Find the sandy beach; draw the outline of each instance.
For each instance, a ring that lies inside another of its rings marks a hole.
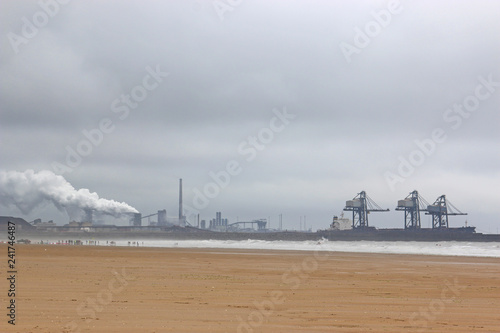
[[[1,287],[3,315],[0,331],[6,332],[283,332],[500,332],[500,259],[493,258],[459,257],[291,251],[233,250],[45,245],[22,245],[16,244],[15,325],[8,324],[9,280],[2,278]],[[2,275],[9,277],[6,257],[2,265]],[[7,244],[1,244],[2,253],[7,253]]]

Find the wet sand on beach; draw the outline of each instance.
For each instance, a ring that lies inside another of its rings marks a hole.
[[[500,258],[488,258],[349,253],[318,253],[301,251],[234,250],[51,245],[16,245],[16,326],[9,325],[7,314],[9,281],[3,277],[0,285],[3,313],[0,328],[2,332],[195,332],[500,332]],[[3,257],[2,276],[7,273],[7,258]],[[0,249],[6,256],[8,244],[1,244]]]

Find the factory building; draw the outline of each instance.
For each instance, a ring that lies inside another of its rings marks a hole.
[[[140,213],[133,213],[132,216],[131,223],[129,223],[133,226],[141,226],[142,224],[142,214]]]
[[[228,219],[227,218],[225,219],[222,218],[221,212],[216,212],[216,216],[215,218],[210,220],[209,223],[209,228],[210,230],[221,231],[225,231],[227,228],[228,223]]]
[[[157,215],[158,215],[158,219],[157,224],[159,226],[166,226],[167,222],[167,213],[165,209],[163,210],[158,210]]]

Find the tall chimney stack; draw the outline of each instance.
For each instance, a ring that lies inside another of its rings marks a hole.
[[[84,221],[81,222],[88,222],[93,223],[93,213],[91,208],[85,208],[84,211],[85,215],[84,217]]]
[[[182,195],[182,179],[180,179],[179,186],[179,220],[180,224],[183,218],[183,212]]]

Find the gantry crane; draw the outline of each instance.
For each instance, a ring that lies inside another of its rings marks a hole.
[[[432,229],[443,229],[448,228],[448,215],[467,215],[467,213],[463,213],[459,210],[447,200],[445,195],[441,195],[432,205],[428,205],[426,215],[432,215]]]
[[[414,230],[421,228],[420,215],[420,211],[427,211],[427,207],[430,206],[428,202],[418,194],[418,191],[414,190],[404,199],[398,201],[398,205],[396,208],[396,210],[405,212],[405,229]]]
[[[361,191],[358,195],[351,200],[346,201],[346,207],[342,210],[347,211],[353,211],[353,229],[360,229],[369,227],[368,220],[368,214],[371,212],[376,212],[389,211],[389,209],[383,209],[374,202],[371,198],[367,196],[365,191]]]

